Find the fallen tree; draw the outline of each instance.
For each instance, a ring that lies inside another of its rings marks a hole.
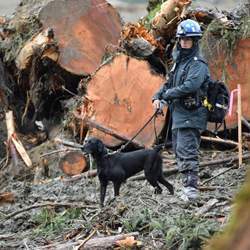
[[[19,54],[19,50],[22,49],[24,43],[36,33],[40,30],[53,29],[59,47],[60,53],[58,61],[59,66],[75,75],[84,75],[89,74],[95,70],[99,65],[104,54],[107,44],[117,44],[121,27],[120,17],[114,8],[104,0],[97,1],[91,0],[77,0],[67,1],[47,0],[45,1],[25,1],[17,8],[14,16],[6,28],[12,29],[14,33],[10,36],[11,42],[15,43],[15,38],[19,36],[21,31],[26,33],[21,44],[17,44],[17,54]],[[9,62],[12,58],[10,56],[11,51],[5,55],[5,61]],[[65,16],[65,10],[67,13]]]
[[[85,119],[93,121],[107,128],[124,137],[128,139],[132,138],[136,133],[148,120],[154,112],[152,106],[151,100],[153,95],[159,88],[163,82],[163,78],[151,71],[150,66],[147,61],[140,60],[121,54],[120,54],[101,67],[95,74],[88,83],[86,99],[86,106],[82,115]],[[135,141],[144,146],[151,146],[155,140],[153,119],[148,126],[138,135]],[[90,122],[89,127],[90,129],[89,134],[101,138],[107,145],[114,146],[121,144],[121,141],[99,129],[93,128]],[[163,116],[158,116],[155,122],[156,130],[158,136],[164,125],[165,120]],[[77,114],[81,115],[81,108]]]
[[[36,126],[35,121],[39,121],[39,126],[44,129],[40,122],[44,119],[50,120],[54,116],[62,115],[62,106],[60,101],[67,99],[72,96],[65,89],[77,94],[78,84],[81,78],[87,76],[96,70],[101,63],[108,45],[117,45],[121,28],[121,20],[116,10],[104,0],[97,1],[91,0],[86,1],[82,0],[64,1],[51,0],[41,1],[30,1],[23,1],[18,7],[13,17],[9,20],[2,24],[4,32],[0,46],[3,59],[13,77],[14,82],[13,91],[16,95],[10,101],[16,117],[18,127],[22,133],[27,133],[36,130]],[[67,15],[64,14],[67,9]]]

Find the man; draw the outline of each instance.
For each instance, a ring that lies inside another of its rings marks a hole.
[[[188,19],[183,21],[178,25],[176,37],[179,39],[173,53],[173,58],[175,63],[169,75],[169,79],[153,97],[153,105],[155,109],[161,109],[163,102],[167,103],[172,117],[172,140],[174,153],[175,153],[179,170],[183,175],[183,190],[181,198],[186,201],[195,201],[198,197],[198,176],[199,164],[198,159],[200,143],[200,132],[206,129],[207,121],[207,109],[201,104],[207,93],[208,81],[210,77],[208,66],[201,57],[199,51],[199,46],[198,42],[202,35],[200,25],[195,21]]]

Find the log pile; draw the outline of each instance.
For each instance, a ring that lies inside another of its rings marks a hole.
[[[235,17],[225,12],[221,13],[203,9],[192,9],[191,0],[170,0],[163,3],[158,13],[152,19],[148,29],[143,22],[122,25],[119,15],[115,9],[104,0],[70,0],[61,1],[57,0],[35,1],[28,0],[19,5],[15,14],[11,19],[3,19],[0,23],[1,28],[0,89],[0,119],[8,109],[13,110],[17,133],[26,134],[20,137],[28,147],[42,142],[54,138],[56,133],[65,129],[66,135],[61,132],[61,137],[67,137],[81,144],[86,136],[96,136],[103,140],[106,145],[116,148],[130,140],[143,126],[153,114],[151,98],[165,80],[164,77],[172,63],[171,53],[175,43],[175,34],[178,23],[185,18],[193,18],[200,22],[204,31],[204,36],[202,44],[214,78],[221,78],[225,76],[231,90],[240,82],[243,89],[243,114],[246,120],[250,119],[249,110],[245,104],[248,99],[249,78],[247,72],[248,54],[247,50],[249,38],[245,38],[248,30],[241,31],[244,23],[240,14]],[[132,142],[134,147],[152,147],[159,138],[162,142],[168,127],[165,116],[159,116],[152,120]],[[218,50],[212,47],[212,52],[217,51],[215,63],[213,57],[209,54],[211,50],[210,41],[222,40],[231,33],[235,36],[239,34],[239,42],[231,44],[231,61],[236,68],[230,62],[222,47],[218,46]],[[67,175],[79,174],[85,169],[73,164],[69,168],[68,159],[60,165]],[[230,129],[236,125],[236,115],[228,119]],[[72,157],[72,162],[78,159],[81,166],[85,160]],[[64,157],[66,150],[59,157]],[[72,167],[76,172],[67,169]],[[31,137],[40,138],[35,140]],[[6,149],[3,143],[2,148]]]

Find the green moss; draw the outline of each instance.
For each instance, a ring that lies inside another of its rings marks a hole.
[[[48,209],[46,208],[41,210],[41,212],[36,215],[32,218],[33,221],[37,226],[34,231],[35,236],[36,235],[43,236],[49,236],[51,235],[60,233],[63,229],[72,224],[73,219],[80,219],[82,210],[79,208],[75,208],[69,209],[59,213],[56,213],[54,209]]]
[[[230,24],[227,28],[221,21],[217,20],[212,21],[208,26],[205,32],[201,41],[201,46],[206,58],[208,59],[213,58],[218,55],[222,51],[224,51],[227,60],[231,59],[236,46],[238,41],[246,38],[250,37],[250,17],[245,17],[240,21],[240,25],[236,27],[230,27]]]
[[[154,17],[155,17],[156,13],[160,11],[161,5],[161,3],[158,3],[153,9],[149,11],[148,15],[143,19],[143,23],[146,28],[150,30],[151,28],[151,22]]]
[[[14,24],[10,24],[10,27],[6,27],[10,29],[15,33],[13,33],[10,41],[6,40],[2,42],[0,42],[0,51],[2,51],[4,55],[4,61],[9,63],[14,60],[24,45],[31,37],[39,32],[41,25],[38,20],[35,16],[32,16],[28,18]]]

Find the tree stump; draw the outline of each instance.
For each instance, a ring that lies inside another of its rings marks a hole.
[[[113,132],[114,135],[121,135],[121,139],[117,136],[111,136],[103,130],[94,128],[90,130],[90,135],[98,137],[103,140],[105,144],[112,146],[118,146],[121,142],[123,138],[131,139],[144,125],[150,118],[154,112],[152,105],[152,97],[164,82],[164,78],[154,73],[151,69],[147,61],[139,60],[123,54],[113,57],[113,60],[99,69],[88,84],[87,91],[87,97],[89,100],[86,115],[89,121],[98,124],[102,127]],[[147,147],[152,146],[155,141],[154,124],[153,119],[135,139],[138,144],[143,145]],[[155,122],[155,126],[158,136],[164,126],[165,120],[164,116],[157,116]]]
[[[88,169],[88,165],[87,161],[85,157],[82,153],[78,152],[69,152],[60,160],[59,165],[60,169],[67,175],[71,176],[79,174],[87,171]]]

